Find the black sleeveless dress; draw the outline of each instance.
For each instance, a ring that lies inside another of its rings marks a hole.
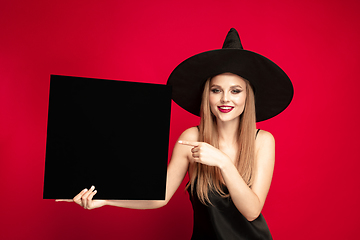
[[[194,221],[193,232],[191,240],[271,240],[272,238],[269,229],[263,216],[260,214],[258,218],[250,222],[240,213],[230,198],[222,198],[219,194],[210,192],[209,194],[209,198],[212,204],[204,205],[198,198],[195,189],[195,194],[192,196],[188,187],[188,190],[194,213]],[[224,187],[225,193],[228,193],[226,187]]]
[[[197,196],[195,187],[193,197],[190,192],[190,187],[188,190],[194,213],[194,221],[193,232],[191,240],[271,240],[272,237],[264,217],[260,214],[258,218],[250,222],[240,213],[230,198],[222,198],[219,194],[211,192],[209,194],[209,198],[212,204],[205,205],[201,203]],[[228,195],[228,190],[224,185],[223,188],[224,192]],[[259,129],[256,134],[258,133]]]

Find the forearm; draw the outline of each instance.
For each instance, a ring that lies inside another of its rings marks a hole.
[[[112,206],[120,207],[124,208],[137,209],[154,209],[159,208],[165,206],[167,202],[164,200],[106,200],[105,205]]]
[[[228,162],[219,167],[229,192],[232,200],[234,204],[239,211],[245,217],[250,221],[254,220],[258,217],[261,212],[263,204],[260,202],[259,198],[245,182],[232,162]]]

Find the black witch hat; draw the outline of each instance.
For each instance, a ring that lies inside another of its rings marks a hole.
[[[181,63],[174,69],[169,78],[167,84],[172,86],[173,90],[172,99],[181,107],[193,114],[200,116],[201,97],[206,80],[214,76],[227,72],[239,75],[249,81],[254,90],[255,96],[256,120],[258,122],[274,117],[285,109],[291,102],[293,95],[293,87],[289,78],[283,70],[273,62],[266,57],[250,51],[244,50],[241,44],[239,36],[236,30],[233,27],[228,33],[224,42],[222,49],[219,49],[205,52],[192,56]]]

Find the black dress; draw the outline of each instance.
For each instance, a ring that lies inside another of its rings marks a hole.
[[[240,213],[230,198],[224,198],[216,193],[209,193],[209,198],[212,204],[204,205],[198,198],[195,189],[195,194],[192,196],[188,187],[188,189],[194,213],[194,222],[192,240],[271,240],[272,238],[269,229],[263,216],[260,214],[258,218],[250,222]],[[226,187],[224,192],[228,193]]]
[[[209,192],[209,198],[212,204],[204,205],[198,198],[196,192],[196,183],[193,197],[190,192],[190,187],[188,190],[194,213],[194,219],[193,234],[191,240],[271,240],[272,237],[264,217],[260,214],[258,218],[250,222],[240,213],[230,198],[222,198],[218,193]],[[228,190],[224,185],[223,188],[224,192],[228,195]],[[259,129],[256,134],[259,132]]]

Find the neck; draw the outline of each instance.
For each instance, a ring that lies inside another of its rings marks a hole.
[[[225,122],[219,121],[217,121],[217,126],[219,138],[219,143],[230,145],[236,144],[238,139],[238,134],[239,118],[237,118],[232,121]]]

